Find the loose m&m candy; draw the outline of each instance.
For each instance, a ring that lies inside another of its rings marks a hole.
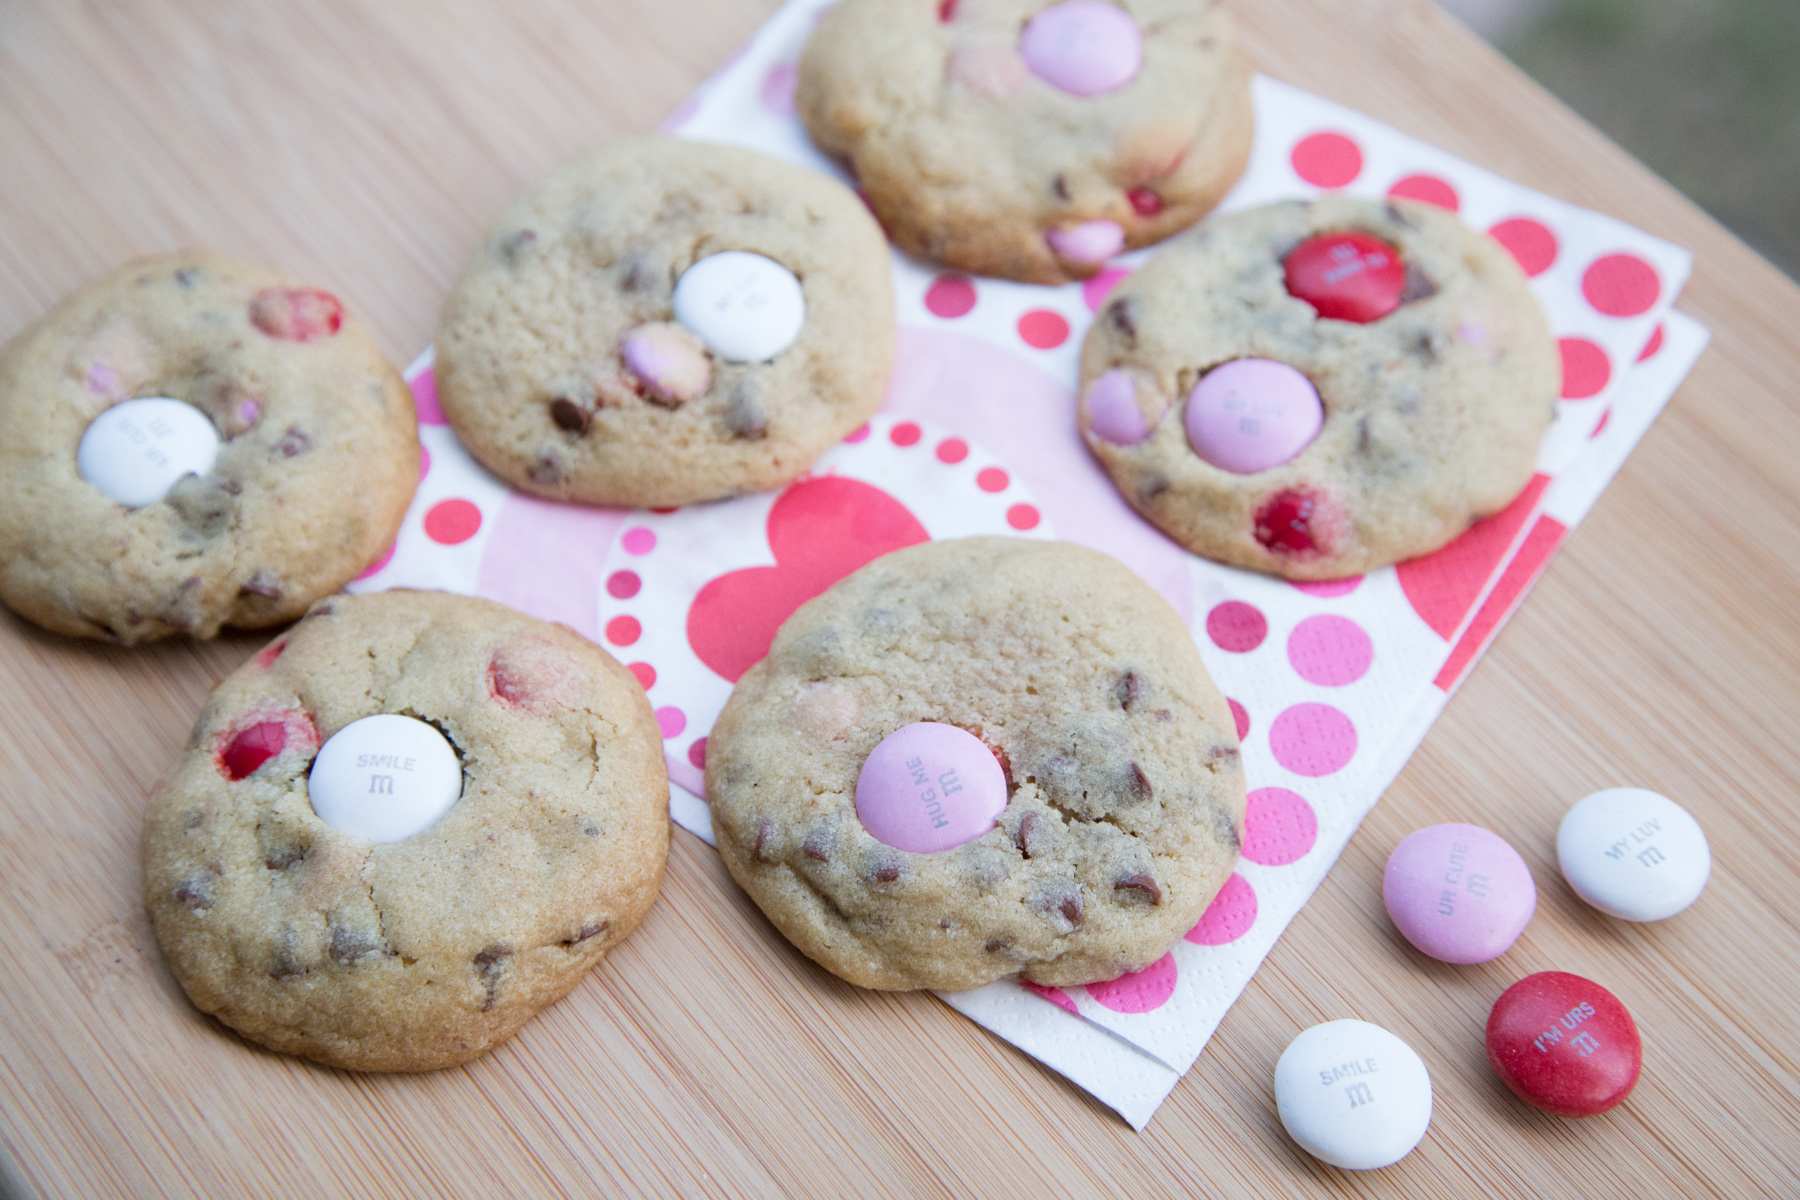
[[[1312,305],[1320,317],[1358,323],[1372,323],[1399,308],[1406,285],[1406,271],[1398,252],[1382,240],[1363,233],[1347,232],[1316,236],[1300,244],[1285,260],[1286,287],[1291,295]]]
[[[1573,974],[1552,971],[1530,975],[1506,990],[1496,1001],[1486,1025],[1486,1049],[1492,1066],[1511,1090],[1524,1102],[1557,1116],[1576,1118],[1604,1113],[1624,1101],[1641,1074],[1642,1048],[1637,1026],[1622,1003],[1601,985]]]
[[[936,722],[915,722],[884,737],[866,759],[857,780],[855,802],[858,818],[872,837],[895,848],[916,853],[931,853],[951,849],[977,838],[995,826],[1009,799],[1005,772],[984,742],[959,727]]]
[[[453,807],[462,794],[462,769],[454,749],[438,730],[423,721],[397,714],[378,714],[350,722],[327,740],[317,754],[308,778],[309,799],[316,814],[329,825],[376,844],[400,841],[433,825]]]
[[[1637,922],[1663,920],[1684,910],[1697,900],[1709,880],[1712,863],[1709,844],[1701,827],[1687,811],[1665,797],[1643,789],[1619,788],[1597,792],[1575,805],[1564,818],[1556,835],[1559,864],[1572,889],[1587,903],[1617,918]]]
[[[1432,1085],[1424,1062],[1404,1041],[1379,1026],[1346,1018],[1311,1027],[1297,1036],[1282,1054],[1274,1071],[1278,1114],[1289,1135],[1310,1154],[1334,1166],[1358,1170],[1380,1169],[1400,1160],[1424,1138],[1432,1117]]]
[[[1387,863],[1382,887],[1386,909],[1403,936],[1423,953],[1447,963],[1480,964],[1501,956],[1514,944],[1534,914],[1537,896],[1530,870],[1518,852],[1497,835],[1481,827],[1464,824],[1443,824],[1416,831],[1398,844]]]

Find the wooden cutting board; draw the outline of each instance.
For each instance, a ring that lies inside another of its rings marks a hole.
[[[252,650],[250,639],[127,650],[61,640],[0,614],[0,1134],[10,1189],[53,1196],[633,1193],[739,1196],[1317,1194],[1618,1196],[1800,1194],[1800,951],[1796,782],[1800,775],[1800,290],[1432,6],[1407,0],[1262,0],[1239,4],[1257,66],[1529,185],[1613,214],[1694,250],[1697,269],[1680,305],[1714,329],[1714,347],[1433,731],[1146,1133],[1136,1135],[1100,1104],[927,996],[862,993],[818,971],[773,934],[702,842],[678,831],[665,893],[644,927],[566,999],[485,1060],[428,1077],[338,1074],[250,1047],[189,1007],[161,961],[140,909],[140,815],[212,685]],[[402,363],[427,342],[451,277],[501,204],[539,174],[609,137],[649,130],[773,11],[776,0],[338,0],[334,3],[12,0],[0,9],[0,337],[10,336],[73,286],[133,255],[197,243],[332,284]],[[1352,1014],[1396,1030],[1431,1064],[1438,1103],[1430,1136],[1400,1166],[1364,1177],[1319,1166],[1284,1138],[1270,1093],[1274,1059],[1302,1026]],[[1600,979],[1631,1006],[1647,1043],[1644,1081],[1622,1109],[1581,1123],[1544,1117],[1515,1102],[1486,1066],[1480,1035],[1491,1000],[1516,977],[1554,967]],[[1489,825],[1523,850],[1542,888],[1539,912],[1522,943],[1496,965],[1457,969],[1423,959],[1398,940],[1379,901],[1381,863],[1405,832],[1451,818]],[[1665,790],[1696,813],[1712,838],[1717,870],[1700,904],[1668,923],[1628,927],[1585,908],[1557,876],[1552,837],[1566,805],[1614,783]]]

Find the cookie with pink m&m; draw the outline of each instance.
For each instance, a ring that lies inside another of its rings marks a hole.
[[[1247,67],[1230,13],[1212,0],[846,0],[825,13],[800,62],[796,106],[815,143],[848,162],[886,230],[904,250],[964,270],[1047,285],[1091,277],[1117,254],[1167,238],[1206,214],[1243,172],[1253,131]]]
[[[265,627],[297,619],[317,599],[338,590],[391,545],[417,484],[419,455],[413,399],[398,373],[337,295],[262,267],[194,251],[131,262],[75,291],[0,350],[0,599],[28,619],[59,633],[131,643],[172,636],[213,637],[222,626]]]
[[[524,491],[555,499],[624,506],[674,506],[776,488],[793,480],[873,412],[883,397],[896,340],[888,252],[877,223],[853,193],[833,179],[741,148],[655,137],[621,141],[549,175],[502,214],[446,302],[437,342],[436,379],[441,406],[465,446],[492,471]]]
[[[978,538],[919,545],[879,558],[799,609],[780,629],[766,658],[742,677],[708,738],[705,786],[720,850],[735,878],[794,946],[829,970],[865,987],[965,989],[1011,975],[1049,986],[1110,980],[1155,962],[1198,921],[1236,863],[1246,801],[1235,724],[1177,614],[1128,569],[1106,555],[1064,543]]]
[[[1113,291],[1086,337],[1078,418],[1089,446],[1129,503],[1170,537],[1205,557],[1298,580],[1338,579],[1428,553],[1510,502],[1527,484],[1559,391],[1561,361],[1547,323],[1513,257],[1495,241],[1433,205],[1337,196],[1265,206],[1215,219],[1173,242]]]
[[[145,902],[168,965],[195,1005],[258,1044],[352,1070],[413,1071],[453,1065],[481,1055],[565,993],[643,918],[659,887],[668,845],[667,780],[657,722],[636,679],[598,647],[573,632],[486,601],[441,593],[391,592],[330,599],[216,687],[174,772],[151,800],[143,840]]]

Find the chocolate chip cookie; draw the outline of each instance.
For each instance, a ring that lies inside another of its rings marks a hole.
[[[1300,580],[1343,578],[1433,551],[1511,501],[1529,481],[1542,436],[1554,417],[1561,375],[1556,343],[1519,267],[1504,247],[1438,208],[1413,202],[1333,197],[1271,205],[1215,219],[1167,247],[1114,291],[1083,345],[1080,424],[1088,444],[1129,503],[1177,542],[1210,559]]]
[[[971,272],[1048,285],[1090,277],[1113,255],[1168,238],[1209,211],[1244,171],[1253,130],[1248,67],[1227,9],[1206,0],[846,0],[826,12],[801,59],[796,104],[815,143],[848,162],[891,237],[911,253]]]
[[[895,335],[889,251],[867,208],[835,180],[742,149],[647,137],[615,144],[551,175],[514,204],[497,222],[447,300],[437,344],[437,380],[442,408],[471,453],[512,485],[541,496],[594,504],[672,506],[776,488],[790,482],[880,405],[892,361]]]
[[[178,634],[210,638],[224,625],[255,628],[291,621],[356,575],[392,543],[418,481],[419,457],[413,396],[369,335],[335,296],[265,268],[196,252],[135,261],[71,294],[0,352],[0,599],[31,621],[61,633],[133,643]]]
[[[641,921],[658,891],[668,844],[668,791],[659,729],[642,690],[625,669],[580,635],[485,601],[437,593],[392,592],[327,600],[217,687],[178,766],[150,803],[143,845],[146,903],[164,955],[193,1002],[256,1043],[339,1067],[362,1070],[423,1071],[463,1063],[502,1042],[539,1009],[560,998]],[[449,809],[417,812],[420,792],[445,782],[433,768],[433,748],[449,765]],[[396,811],[419,818],[397,829],[389,819]]]
[[[1114,559],[1065,543],[976,538],[920,545],[880,557],[803,606],[782,626],[767,657],[742,677],[708,739],[705,785],[720,849],[732,874],[786,937],[823,967],[862,987],[966,989],[1011,975],[1054,986],[1106,980],[1150,964],[1195,924],[1238,860],[1246,790],[1233,720],[1180,619],[1156,593]]]

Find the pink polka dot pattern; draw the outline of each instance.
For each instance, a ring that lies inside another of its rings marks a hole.
[[[1028,531],[1034,528],[1040,523],[1041,515],[1035,506],[1022,503],[1009,508],[1006,515],[1007,522],[1013,528],[1020,531]]]
[[[1090,312],[1097,312],[1114,289],[1132,273],[1129,269],[1113,267],[1105,269],[1083,283],[1083,300]]]
[[[477,533],[482,523],[482,516],[478,507],[466,499],[446,499],[432,506],[424,516],[423,527],[426,534],[432,541],[445,545],[455,545],[467,541]]]
[[[409,385],[414,397],[418,422],[422,425],[442,426],[448,423],[438,403],[434,369],[428,367],[414,377]]]
[[[1588,339],[1576,337],[1559,339],[1558,346],[1561,355],[1563,379],[1561,395],[1564,400],[1579,400],[1591,398],[1604,390],[1611,377],[1610,361],[1603,348]]]
[[[1368,672],[1373,658],[1373,644],[1368,634],[1354,621],[1335,615],[1317,615],[1301,621],[1290,634],[1287,645],[1287,655],[1291,666],[1306,681],[1320,686],[1339,687],[1355,682]]]
[[[654,686],[657,676],[655,669],[651,664],[642,662],[631,663],[627,668],[637,680],[641,687],[647,692]]]
[[[910,422],[903,422],[893,427],[889,436],[893,444],[903,448],[912,446],[918,443],[922,435],[921,429],[917,424]]]
[[[1331,598],[1347,595],[1355,591],[1362,581],[1362,575],[1346,579],[1309,582],[1294,581],[1290,584],[1297,590],[1316,597]]]
[[[669,706],[655,710],[655,715],[664,740],[678,736],[685,730],[687,723],[686,716],[680,708]]]
[[[628,599],[638,594],[641,588],[641,579],[634,571],[622,570],[611,573],[606,582],[607,594],[617,599]]]
[[[1555,262],[1559,249],[1556,237],[1546,226],[1536,220],[1522,217],[1504,220],[1491,227],[1488,232],[1510,252],[1528,277],[1536,277],[1549,269]]]
[[[795,113],[795,96],[797,85],[797,66],[793,63],[776,63],[766,75],[761,88],[760,97],[765,107],[773,114],[779,117],[792,117]]]
[[[1210,611],[1206,619],[1207,636],[1221,649],[1233,653],[1247,653],[1259,647],[1267,636],[1268,624],[1262,612],[1251,604],[1235,600],[1222,602]]]
[[[638,641],[642,631],[641,622],[630,616],[619,616],[610,620],[605,627],[605,635],[608,641],[617,646],[629,646]]]
[[[988,467],[977,474],[977,485],[981,490],[991,493],[997,493],[1004,490],[1010,484],[1010,479],[1006,471],[997,467]]]
[[[1234,872],[1228,879],[1196,925],[1184,937],[1190,943],[1209,946],[1220,946],[1236,941],[1254,925],[1258,909],[1258,901],[1253,887],[1240,875]]]
[[[687,754],[688,761],[695,769],[704,770],[706,758],[707,737],[702,737],[697,739],[688,747]]]
[[[432,459],[428,448],[420,444],[420,462],[419,479],[422,483],[430,471]]]
[[[975,284],[966,276],[954,274],[943,274],[934,279],[927,290],[924,302],[928,311],[939,318],[956,319],[966,315],[975,308],[977,301],[977,290]]]
[[[1178,970],[1171,952],[1139,972],[1129,973],[1115,980],[1087,985],[1088,996],[1108,1009],[1125,1014],[1139,1014],[1159,1008],[1173,995],[1178,977]]]
[[[1664,326],[1659,323],[1639,354],[1637,361],[1642,362],[1656,355],[1663,345],[1664,337]]]
[[[1236,732],[1240,742],[1248,735],[1251,727],[1250,717],[1244,706],[1234,699],[1227,698],[1227,702],[1233,717]]]
[[[1295,145],[1289,159],[1296,174],[1309,184],[1326,189],[1342,188],[1355,180],[1362,170],[1363,158],[1360,148],[1351,138],[1337,132],[1318,132],[1304,138]]]
[[[1018,332],[1022,340],[1031,347],[1042,350],[1053,349],[1062,345],[1070,335],[1069,322],[1059,314],[1049,310],[1040,309],[1025,313],[1018,321]]]
[[[1460,198],[1454,187],[1443,179],[1427,174],[1415,174],[1403,178],[1390,187],[1387,194],[1391,197],[1405,198],[1435,205],[1455,213],[1460,208]]]
[[[1597,259],[1584,273],[1582,281],[1583,295],[1596,310],[1610,316],[1626,318],[1640,315],[1654,306],[1661,293],[1661,283],[1655,269],[1641,258],[1628,254],[1612,254]]]
[[[628,553],[638,556],[647,554],[654,550],[657,543],[656,534],[649,529],[639,526],[626,531],[621,538],[622,548]]]
[[[1079,1016],[1079,1009],[1074,1000],[1065,992],[1059,988],[1036,984],[1028,981],[1020,980],[1021,984],[1026,990],[1039,997],[1056,1005],[1072,1015]]]
[[[937,457],[941,462],[952,465],[961,462],[968,457],[969,449],[967,443],[959,438],[949,438],[939,443],[935,452]]]
[[[1281,788],[1263,788],[1248,793],[1245,834],[1241,850],[1243,857],[1259,865],[1280,866],[1296,862],[1310,852],[1317,839],[1318,825],[1316,815],[1307,801],[1297,793]]]
[[[1276,717],[1270,728],[1269,739],[1272,754],[1282,767],[1295,774],[1315,778],[1333,774],[1348,764],[1354,755],[1357,744],[1356,730],[1349,717],[1330,705],[1308,702],[1289,707]]]

